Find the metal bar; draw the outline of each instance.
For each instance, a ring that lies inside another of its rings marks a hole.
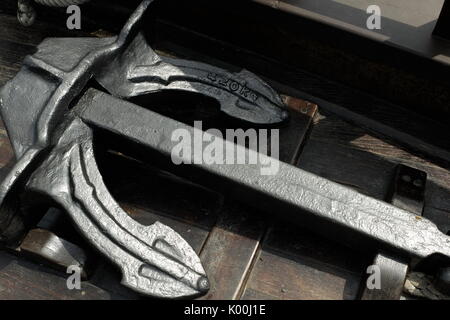
[[[261,175],[263,164],[276,159],[268,158],[261,154],[256,154],[261,163],[249,165],[204,164],[199,162],[195,164],[179,166],[183,174],[199,182],[217,188],[222,187],[238,199],[264,211],[273,212],[275,216],[308,226],[322,233],[342,241],[351,243],[356,247],[364,250],[368,250],[367,244],[377,248],[386,247],[414,258],[422,259],[434,254],[440,254],[450,259],[450,238],[440,232],[434,224],[426,219],[419,217],[381,201],[374,199],[332,182],[284,163],[278,162],[279,170],[275,175]],[[92,126],[120,135],[147,149],[151,149],[166,157],[171,157],[171,152],[178,142],[171,139],[173,132],[178,129],[185,129],[191,136],[201,134],[199,130],[127,102],[120,100],[91,88],[81,99],[75,111],[81,119]],[[228,148],[251,155],[253,151],[216,137],[221,142]],[[183,160],[193,163],[194,154],[183,154]],[[227,163],[224,153],[223,163]]]

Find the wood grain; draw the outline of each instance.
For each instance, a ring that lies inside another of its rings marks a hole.
[[[359,284],[361,280],[364,260],[357,254],[348,249],[336,245],[299,228],[293,228],[285,224],[281,224],[271,227],[263,243],[254,267],[248,281],[242,299],[297,299],[304,300],[331,299],[335,300],[350,299],[355,299],[359,288]]]
[[[16,257],[4,252],[0,252],[0,300],[16,299],[21,300],[72,300],[109,299],[111,294],[87,282],[82,282],[81,286],[81,290],[68,290],[66,282],[67,275],[63,273],[57,273],[49,269]]]

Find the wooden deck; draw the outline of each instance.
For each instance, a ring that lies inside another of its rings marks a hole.
[[[374,252],[360,253],[319,237],[304,229],[261,218],[261,214],[228,199],[222,200],[219,194],[185,184],[120,158],[111,157],[102,169],[108,188],[124,209],[137,220],[144,224],[150,224],[158,220],[170,226],[182,235],[199,254],[212,284],[211,290],[203,299],[358,299],[367,267],[373,259]],[[437,223],[444,232],[450,232],[450,174],[448,170],[406,150],[382,136],[376,136],[363,128],[351,124],[311,103],[292,97],[286,98],[291,110],[292,120],[288,127],[281,129],[281,160],[358,190],[373,197],[384,200],[392,182],[396,165],[402,163],[425,171],[428,175],[424,215]],[[94,269],[88,280],[83,282],[81,291],[66,289],[66,275],[17,255],[1,251],[0,256],[0,299],[127,299],[142,298],[119,285],[120,275],[108,262],[99,257],[93,264]],[[17,23],[15,16],[0,8],[0,86],[13,77],[19,69],[23,58],[32,52],[44,37],[84,35],[79,32],[70,32],[60,25],[40,20],[31,28],[24,28]],[[0,128],[0,179],[4,176],[14,159],[5,128]],[[208,59],[193,51],[173,50],[174,45],[166,44],[161,50],[171,49],[170,53],[193,58]],[[120,166],[123,170],[111,170]]]

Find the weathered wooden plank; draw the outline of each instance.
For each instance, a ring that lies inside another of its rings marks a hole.
[[[104,290],[110,294],[110,299],[113,300],[119,299],[120,300],[134,300],[141,299],[145,298],[145,297],[121,285],[122,273],[114,267],[110,262],[103,259],[99,257],[99,261],[97,263],[97,267],[93,273],[92,277],[89,278],[89,283]]]
[[[110,299],[109,293],[87,282],[81,282],[81,290],[68,290],[66,281],[69,274],[57,273],[36,264],[14,256],[2,251],[0,254],[0,299],[5,300],[10,299],[29,300],[39,300],[43,299],[47,300],[74,299],[87,299]]]
[[[14,77],[17,72],[17,69],[4,66],[0,65],[0,86],[2,86],[8,81]]]
[[[45,38],[49,35],[60,36],[68,36],[72,34],[79,34],[79,31],[70,31],[66,28],[59,28],[52,24],[45,22],[40,19],[31,27],[22,26],[18,21],[16,16],[3,13],[0,13],[0,40],[14,43],[24,45],[37,46]]]
[[[227,203],[220,213],[220,217],[217,224],[211,232],[200,257],[210,280],[211,284],[211,289],[202,299],[237,299],[240,294],[241,287],[250,268],[262,236],[265,230],[265,223],[260,219],[251,214],[251,210],[240,205],[235,205]]]
[[[35,46],[26,45],[12,42],[4,40],[0,40],[0,49],[1,47],[0,56],[0,65],[9,68],[13,70],[19,70],[22,64],[22,62],[26,55],[31,54],[35,51]]]
[[[298,228],[294,229],[284,224],[280,224],[270,229],[263,243],[262,247],[249,278],[242,298],[255,300],[266,299],[298,299],[302,300],[321,299],[355,299],[361,278],[362,266],[361,258],[353,252]]]
[[[387,161],[381,157],[379,157],[354,144],[363,141],[366,137],[367,133],[364,129],[352,126],[335,116],[326,116],[320,115],[316,120],[315,124],[309,139],[304,148],[299,160],[299,167],[306,170],[314,173],[355,189],[360,192],[379,199],[385,199],[395,170],[396,163]]]

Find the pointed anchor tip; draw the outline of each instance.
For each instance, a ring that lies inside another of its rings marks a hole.
[[[202,277],[198,280],[197,284],[197,288],[201,293],[205,293],[209,291],[210,287],[210,283],[208,279],[206,277]]]

